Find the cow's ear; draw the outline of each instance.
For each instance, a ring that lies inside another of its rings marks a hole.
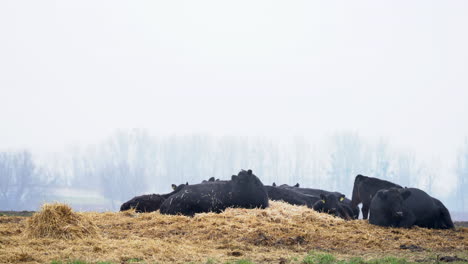
[[[411,191],[410,191],[406,189],[401,193],[401,194],[403,198],[403,200],[405,200],[411,195]]]
[[[248,172],[248,175],[252,175],[252,170],[250,169],[246,172]]]
[[[276,183],[274,181],[272,184],[273,187],[276,187]]]
[[[341,202],[343,202],[345,199],[345,195],[340,195],[339,200]]]
[[[186,185],[189,185],[188,181],[187,183],[186,181]]]
[[[297,184],[293,186],[295,187],[299,187],[300,186],[299,183],[295,183]]]
[[[322,200],[325,204],[326,196],[324,194],[320,194],[321,201]]]
[[[234,175],[232,175],[231,178],[232,181],[236,181],[238,176]]]
[[[171,185],[171,186],[173,190],[176,190],[177,186],[174,184]]]

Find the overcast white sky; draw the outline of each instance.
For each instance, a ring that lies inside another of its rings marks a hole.
[[[26,147],[43,150],[60,148],[68,144],[93,142],[119,128],[147,128],[157,135],[205,133],[217,135],[264,135],[272,137],[286,137],[297,135],[316,138],[343,130],[356,131],[365,138],[385,137],[394,145],[412,150],[421,155],[435,155],[448,160],[468,134],[468,1],[376,1],[219,1],[35,1],[1,0],[0,8],[0,149]]]

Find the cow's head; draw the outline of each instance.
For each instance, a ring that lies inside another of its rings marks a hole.
[[[127,202],[123,204],[122,204],[120,208],[120,211],[124,211],[132,209],[131,208],[131,203]]]
[[[339,199],[334,195],[332,194],[324,195],[326,194],[320,194],[320,199],[319,203],[322,203],[320,211],[325,212],[336,216],[340,216],[338,214],[338,209],[340,205]]]
[[[248,171],[243,170],[239,172],[237,176],[235,176],[233,175],[232,179],[235,183],[243,185],[248,185],[263,186],[262,182],[261,182],[257,176],[253,174],[252,170],[248,170]]]
[[[339,200],[340,202],[344,202],[345,200],[345,195],[343,194],[339,196]]]
[[[172,184],[171,186],[174,192],[177,192],[184,188],[185,186],[189,185],[187,181],[186,184],[181,184],[177,186],[176,184]]]
[[[395,188],[391,188],[386,190],[381,190],[377,193],[377,197],[384,203],[385,209],[392,217],[396,218],[400,218],[404,217],[404,207],[403,203],[411,194],[410,190],[404,189]]]

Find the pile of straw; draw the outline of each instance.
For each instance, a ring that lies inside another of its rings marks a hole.
[[[329,215],[316,212],[304,206],[295,206],[281,202],[271,202],[268,209],[252,209],[230,208],[219,214],[209,213],[198,214],[194,217],[163,215],[158,212],[146,213],[125,212],[87,213],[74,213],[68,206],[57,204],[43,206],[42,211],[29,218],[0,216],[0,263],[49,263],[55,260],[67,261],[72,260],[79,260],[91,263],[100,262],[123,263],[138,260],[142,263],[202,263],[211,262],[218,263],[233,262],[240,259],[248,259],[256,263],[280,263],[301,264],[304,256],[311,251],[325,251],[344,259],[358,256],[367,259],[388,256],[404,257],[411,261],[430,259],[434,256],[456,256],[468,259],[468,228],[460,227],[454,230],[434,230],[416,227],[408,229],[387,228],[371,225],[365,220],[346,221]],[[73,240],[67,238],[81,238]]]
[[[98,229],[94,223],[89,218],[84,215],[73,212],[67,204],[54,203],[52,204],[44,204],[39,212],[35,213],[27,222],[26,226],[25,235],[29,238],[47,238],[68,239],[72,239],[88,237],[98,237]]]

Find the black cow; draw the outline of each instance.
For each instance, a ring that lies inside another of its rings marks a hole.
[[[351,205],[351,208],[357,207],[362,201],[362,208],[363,220],[368,218],[369,207],[371,203],[372,199],[378,191],[382,189],[386,189],[394,187],[398,188],[402,188],[401,186],[388,181],[382,180],[377,178],[369,177],[361,175],[357,175],[355,178],[352,195]]]
[[[286,184],[281,185],[280,187],[300,187],[299,183],[297,183],[293,186],[290,186]],[[272,185],[273,187],[277,187],[277,186],[275,182],[273,182]]]
[[[265,186],[268,196],[270,200],[279,201],[283,201],[290,204],[295,205],[305,205],[311,209],[314,203],[320,199],[318,196],[307,195],[290,189],[276,187],[274,186]]]
[[[207,180],[203,180],[202,183],[206,183],[215,182],[215,177],[211,177]]]
[[[316,202],[313,206],[313,208],[315,211],[327,213],[344,219],[349,220],[353,219],[353,213],[350,207],[341,201],[344,199],[344,195],[337,197],[333,194],[320,194],[320,200]]]
[[[299,187],[299,186],[298,182],[296,185],[292,186],[285,184],[280,185],[279,188],[289,189],[305,194],[310,195],[319,196],[322,194],[329,195],[327,194],[332,194],[338,197],[339,197],[344,194],[337,192],[332,192],[324,190],[319,189],[305,188]]]
[[[399,227],[408,228],[414,225],[422,227],[438,229],[445,229],[454,228],[449,212],[445,206],[438,200],[430,196],[422,190],[415,188],[391,188],[387,189],[379,190],[371,201],[369,223],[376,225],[383,226]]]
[[[334,195],[341,202],[348,206],[352,211],[352,215],[351,213],[352,218],[357,219],[359,216],[359,208],[356,206],[352,206],[351,204],[351,200],[345,198],[345,195],[339,192],[332,192],[324,190],[319,189],[305,188],[295,187],[284,184],[279,187],[282,188],[289,189],[305,194],[320,197],[320,195]],[[294,185],[299,187],[299,184]]]
[[[120,211],[130,210],[128,209],[134,208],[136,212],[142,213],[145,212],[151,212],[159,210],[161,206],[165,199],[178,192],[188,185],[188,183],[184,184],[178,185],[172,184],[173,191],[169,193],[160,195],[158,194],[153,194],[137,196],[126,202],[121,205]]]
[[[250,208],[264,208],[268,207],[268,195],[261,181],[253,174],[251,170],[246,171],[242,170],[237,176],[233,175],[230,181],[216,181],[209,184],[201,184],[189,185],[185,187],[179,192],[166,199],[161,206],[160,211],[163,214],[179,214],[191,216],[197,213],[210,212],[214,212],[218,213],[229,207]]]
[[[222,182],[226,182],[225,180],[215,179],[214,177],[210,177],[212,178],[209,178],[209,180],[204,180],[203,179],[202,184],[208,184]]]
[[[143,212],[151,212],[159,210],[160,206],[164,202],[165,198],[158,194],[148,194],[150,195],[145,195],[137,196],[126,202],[121,205],[120,210],[121,211],[130,210],[128,209],[134,208],[136,212],[142,213]]]

